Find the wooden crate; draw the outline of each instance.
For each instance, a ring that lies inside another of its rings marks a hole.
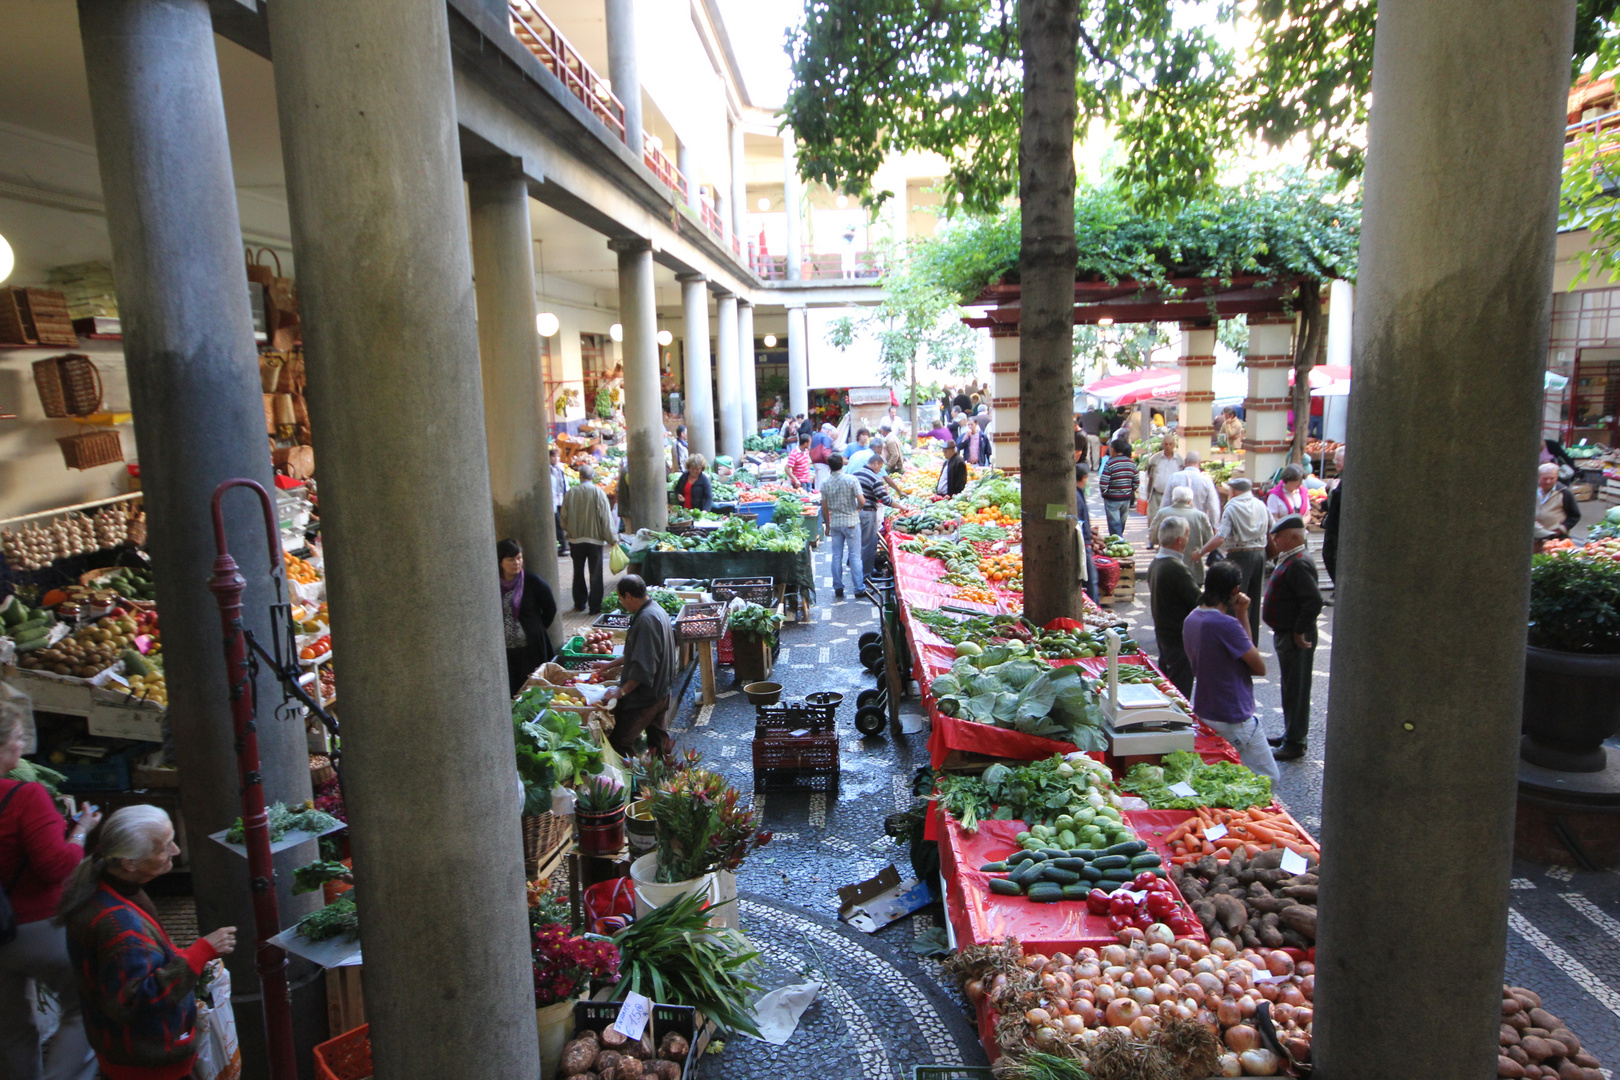
[[[1134,600],[1137,577],[1136,564],[1134,560],[1120,560],[1120,576],[1112,594],[1113,600],[1121,602],[1130,602]]]
[[[365,1024],[365,1012],[361,981],[362,965],[351,965],[327,970],[326,975],[328,1005],[329,1037],[334,1038]]]

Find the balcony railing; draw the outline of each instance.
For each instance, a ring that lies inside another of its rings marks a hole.
[[[723,237],[724,233],[722,222],[712,203],[706,200],[700,200],[700,213],[703,224],[718,237]]]
[[[616,133],[621,140],[625,139],[624,108],[605,80],[601,79],[574,48],[530,0],[511,0],[509,7],[511,31],[540,61],[548,70],[561,79],[570,92]]]
[[[652,135],[643,131],[643,147],[644,163],[659,179],[684,199],[687,191],[687,181],[684,175],[655,144]]]
[[[803,260],[801,267],[801,280],[834,280],[867,281],[881,278],[886,270],[880,257],[875,252],[858,252],[853,263],[846,264],[842,254],[814,254]],[[787,260],[785,256],[754,255],[750,264],[753,271],[762,281],[781,281],[787,279]]]

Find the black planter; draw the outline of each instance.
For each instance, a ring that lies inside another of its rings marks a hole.
[[[1602,742],[1620,731],[1620,655],[1587,655],[1528,646],[1520,757],[1533,764],[1565,772],[1598,772],[1607,766]]]

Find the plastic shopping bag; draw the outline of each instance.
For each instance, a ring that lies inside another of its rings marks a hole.
[[[198,1080],[240,1080],[242,1062],[230,997],[231,989],[230,976],[222,963],[216,960],[207,965],[212,974],[206,990],[198,994],[198,1022],[196,1044],[197,1054],[192,1077]]]
[[[621,574],[629,564],[628,556],[622,544],[613,544],[609,560],[609,569],[612,574]]]

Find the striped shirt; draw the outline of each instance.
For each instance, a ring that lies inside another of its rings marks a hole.
[[[876,510],[880,504],[895,506],[894,501],[881,477],[870,468],[861,468],[855,471],[855,477],[859,483],[863,497],[863,507],[868,510]]]
[[[863,500],[861,484],[844,469],[831,474],[822,484],[820,490],[823,509],[831,528],[858,526],[859,514]]]
[[[1129,456],[1123,455],[1112,455],[1101,471],[1100,494],[1103,499],[1114,500],[1127,500],[1135,497],[1138,481],[1138,469]]]

